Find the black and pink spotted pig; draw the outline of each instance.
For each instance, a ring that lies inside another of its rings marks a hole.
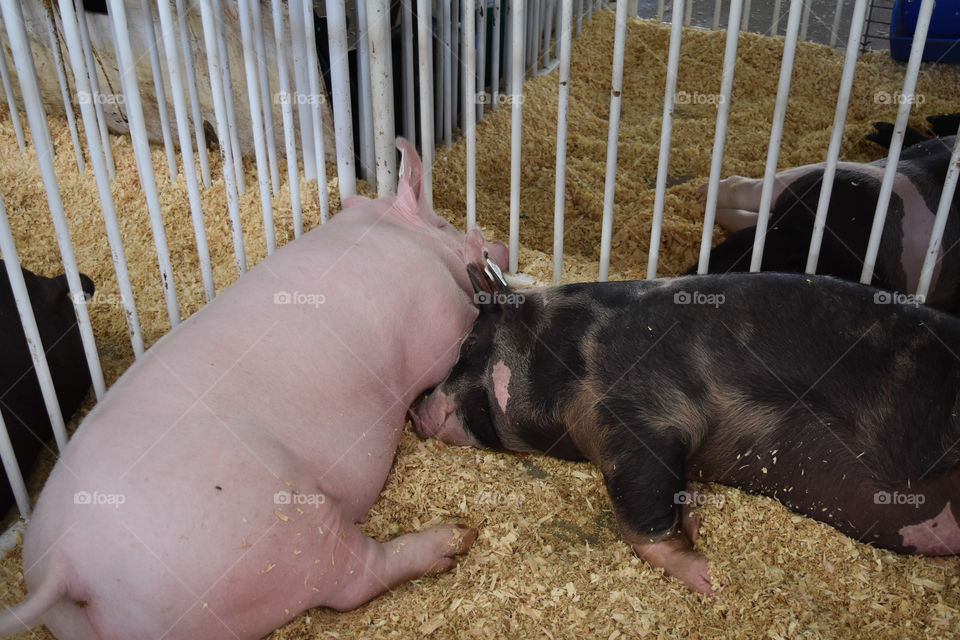
[[[931,133],[939,137],[927,139],[917,130],[909,129],[898,165],[872,282],[880,288],[912,295],[916,291],[957,132],[960,114],[929,117]],[[883,158],[870,163],[840,162],[836,171],[816,273],[859,281],[887,159]],[[761,271],[805,272],[824,171],[824,162],[786,169],[777,173]],[[716,221],[731,234],[711,252],[707,273],[747,272],[750,267],[763,180],[731,175],[719,184]],[[960,253],[954,248],[960,240],[960,188],[955,192],[927,300],[934,307],[956,313],[960,311]],[[867,138],[888,146],[894,125],[876,122],[877,131]],[[687,272],[695,273],[696,265]]]
[[[601,468],[623,538],[643,558],[701,593],[713,590],[706,559],[692,549],[700,522],[677,497],[690,489],[687,482],[718,482],[774,497],[793,510],[829,524],[857,540],[904,553],[943,555],[960,553],[960,319],[925,306],[891,304],[888,292],[829,277],[771,273],[694,276],[663,280],[576,284],[513,293],[475,250],[468,268],[481,311],[449,377],[410,411],[419,434],[449,443],[513,451],[535,451],[570,460],[589,460]]]

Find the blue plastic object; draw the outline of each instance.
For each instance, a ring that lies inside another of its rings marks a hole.
[[[960,0],[938,0],[934,8],[922,59],[926,61],[945,62],[960,62]],[[890,54],[894,59],[904,61],[908,59],[912,44],[921,2],[920,0],[895,0],[890,29]]]

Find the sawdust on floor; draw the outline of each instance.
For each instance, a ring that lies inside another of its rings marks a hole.
[[[411,581],[349,613],[312,609],[269,636],[273,640],[368,637],[727,638],[947,638],[960,636],[960,560],[906,557],[855,542],[826,525],[790,513],[776,501],[709,484],[699,548],[724,586],[716,597],[696,596],[635,558],[617,534],[612,510],[597,469],[532,455],[512,456],[421,441],[407,430],[381,498],[373,506],[362,529],[380,541],[439,522],[461,521],[480,528],[479,538],[458,568],[448,574]],[[612,280],[645,276],[656,172],[669,27],[646,21],[629,21],[611,267]],[[601,11],[586,23],[573,48],[567,187],[564,282],[596,279],[606,152],[613,12]],[[702,225],[696,187],[707,180],[725,32],[684,31],[678,90],[690,98],[676,109],[659,274],[679,274],[696,260]],[[95,280],[99,291],[90,312],[108,385],[133,362],[92,174],[77,175],[65,121],[52,117],[57,171],[80,269]],[[525,84],[520,269],[548,283],[551,270],[557,72]],[[783,39],[742,34],[723,173],[762,176]],[[800,43],[780,157],[781,168],[824,160],[843,54],[823,46]],[[46,276],[59,273],[59,256],[33,149],[18,155],[9,114],[0,113],[0,187],[23,265]],[[149,345],[169,329],[145,205],[128,138],[112,138],[118,169],[113,190],[145,340]],[[896,105],[884,97],[899,92],[904,66],[877,52],[861,57],[840,157],[865,162],[884,152],[862,138],[874,120],[894,120]],[[509,109],[488,112],[478,131],[478,221],[494,239],[507,239],[509,195]],[[204,304],[184,179],[168,183],[163,149],[152,150],[183,318]],[[237,278],[223,184],[220,180],[201,194],[218,292]],[[954,67],[927,65],[920,76],[912,124],[922,126],[922,115],[958,111],[960,76]],[[439,150],[433,173],[436,209],[463,226],[463,142]],[[247,162],[247,191],[240,197],[248,262],[255,265],[266,253],[254,167]],[[25,596],[18,550],[0,562],[3,602],[13,603]],[[289,196],[284,187],[274,199],[278,245],[293,239]],[[302,182],[305,227],[319,224],[316,182]],[[54,459],[49,451],[29,482],[35,497]],[[332,209],[339,206],[335,179],[330,181]],[[21,638],[50,638],[42,628]],[[212,154],[213,175],[219,174],[219,158]]]

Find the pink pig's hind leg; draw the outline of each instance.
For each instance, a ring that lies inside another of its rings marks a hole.
[[[328,597],[318,604],[342,611],[354,609],[402,582],[425,575],[441,573],[452,569],[457,563],[457,556],[465,553],[476,539],[476,529],[460,525],[437,525],[423,531],[402,535],[382,544],[365,536],[351,523],[344,523],[338,534],[338,545],[334,553],[336,564],[343,567],[337,584],[331,586]]]

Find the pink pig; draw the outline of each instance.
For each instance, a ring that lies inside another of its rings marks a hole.
[[[415,398],[441,381],[457,359],[458,346],[477,316],[464,263],[464,236],[424,204],[421,192],[422,165],[410,143],[399,139],[405,167],[395,198],[349,198],[343,213],[270,256],[194,316],[159,341],[122,376],[80,426],[51,475],[39,499],[23,548],[23,565],[30,596],[0,618],[0,636],[43,622],[59,640],[215,639],[260,638],[312,606],[351,610],[404,580],[451,569],[476,538],[476,530],[457,525],[440,525],[379,544],[356,529],[383,487],[397,447],[406,412]],[[487,248],[504,265],[506,248],[500,243]],[[474,231],[467,241],[480,247],[483,235]]]

